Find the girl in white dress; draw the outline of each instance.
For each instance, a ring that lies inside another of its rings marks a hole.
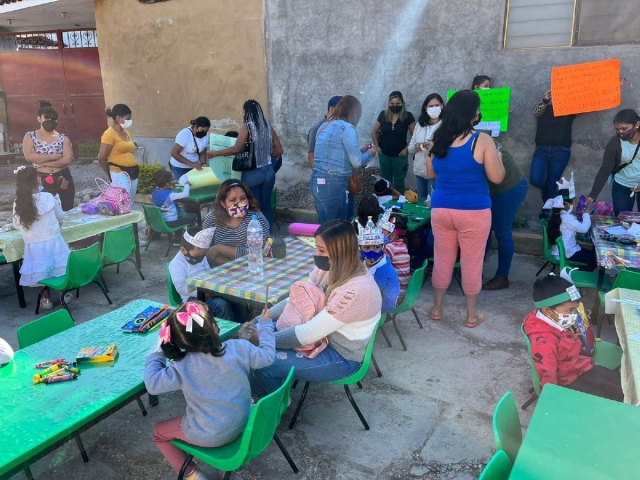
[[[25,286],[37,286],[40,280],[65,275],[70,250],[60,233],[60,223],[65,216],[60,205],[50,193],[39,191],[40,179],[35,168],[29,167],[19,167],[16,171],[17,179],[16,198],[13,208],[13,224],[21,232],[25,246],[22,266],[20,270],[21,277],[19,284]],[[54,308],[48,290],[43,293],[40,306],[47,310]]]

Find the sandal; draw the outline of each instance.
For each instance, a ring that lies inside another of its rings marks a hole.
[[[467,319],[464,325],[468,328],[474,328],[483,322],[486,318],[486,316],[482,315],[478,315],[472,319],[476,320],[473,322],[469,321],[473,318],[467,316]]]
[[[437,321],[438,321],[442,320],[442,316],[441,313],[436,310],[434,306],[432,306],[429,311],[429,314],[432,320]]]

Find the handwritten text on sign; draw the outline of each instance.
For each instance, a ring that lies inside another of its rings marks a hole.
[[[554,116],[560,116],[605,110],[619,106],[621,102],[620,91],[620,59],[612,59],[603,61],[552,68],[551,79],[551,85]]]
[[[509,115],[510,93],[511,87],[505,87],[503,88],[495,88],[483,90],[474,90],[480,97],[481,102],[480,109],[482,116],[482,122],[500,122],[500,132],[506,132],[508,127]],[[457,92],[454,90],[449,90],[447,94],[447,102]]]

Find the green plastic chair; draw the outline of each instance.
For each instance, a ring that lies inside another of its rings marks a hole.
[[[462,293],[465,294],[460,280],[461,274],[461,265],[458,260],[454,265],[453,277],[456,281]],[[432,273],[434,262],[434,256],[427,259],[432,266],[426,271],[425,282]]]
[[[351,375],[345,378],[331,382],[332,384],[343,385],[346,394],[352,406],[356,412],[365,429],[369,430],[370,428],[354,399],[348,386],[356,383],[361,390],[362,388],[360,382],[366,375],[370,366],[375,339],[377,331],[382,322],[384,317],[382,317],[377,322],[366,349],[363,361],[359,369]],[[289,424],[289,430],[293,430],[310,386],[310,382],[306,381],[294,414]]]
[[[496,450],[505,452],[508,456],[512,464],[514,461],[522,443],[522,433],[520,420],[515,400],[511,392],[506,392],[496,406],[493,416],[493,428],[496,445]]]
[[[601,366],[612,370],[616,370],[621,367],[622,354],[623,352],[621,347],[609,342],[601,341],[596,343],[596,347],[592,357],[594,360],[595,365]],[[529,392],[532,396],[522,405],[521,409],[524,410],[535,401],[536,401],[540,394],[540,378],[535,367],[532,355],[532,347],[529,337],[524,332],[524,323],[521,327],[521,332],[526,342],[533,385]]]
[[[231,443],[219,447],[211,448],[195,446],[181,440],[173,440],[172,444],[188,454],[177,479],[182,480],[188,467],[194,457],[219,470],[226,471],[225,479],[230,478],[231,472],[243,467],[259,456],[269,445],[273,438],[290,465],[295,474],[299,471],[289,454],[277,435],[276,430],[279,425],[283,414],[287,408],[294,370],[292,366],[284,384],[274,392],[260,399],[252,409],[247,425],[243,433]]]
[[[508,479],[512,469],[512,465],[506,453],[499,449],[493,456],[483,470],[478,480],[506,480]]]
[[[168,226],[159,208],[155,206],[142,204],[142,205],[147,225],[153,230],[151,231],[161,234],[167,234],[168,242],[168,247],[165,256],[168,256],[170,250],[173,244],[172,238],[174,233],[181,230],[184,230],[185,226],[171,227]],[[145,249],[146,252],[152,240],[152,235],[149,235]]]
[[[76,298],[79,298],[79,289],[82,287],[92,283],[98,285],[110,305],[112,302],[103,285],[98,281],[102,268],[102,260],[99,243],[95,243],[89,247],[82,249],[71,251],[68,261],[65,275],[42,280],[39,283],[43,285],[39,293],[36,304],[36,314],[39,313],[40,300],[46,288],[56,290],[61,292],[61,303],[66,310],[69,310],[68,306],[64,300],[64,294],[72,290],[76,290]]]
[[[138,272],[142,280],[146,280],[143,275],[134,259],[130,258],[131,254],[136,250],[134,225],[129,225],[125,227],[113,230],[107,231],[104,235],[102,255],[103,255],[103,268],[112,265],[117,265],[116,273],[119,274],[119,269],[120,263],[127,261],[132,263]],[[108,293],[109,290],[102,274],[101,279]]]
[[[172,280],[169,268],[169,262],[165,266],[167,279],[168,293],[169,303],[172,308],[175,308],[179,306],[183,303],[181,295],[179,294],[174,285]]]
[[[387,314],[387,320],[390,316],[394,328],[402,345],[404,351],[407,351],[407,347],[399,330],[397,323],[397,315],[405,312],[412,311],[416,321],[421,329],[423,328],[415,308],[419,293],[423,286],[424,282],[425,272],[429,261],[427,258],[421,268],[415,270],[410,279],[404,299],[401,304]]]
[[[27,324],[23,325],[17,329],[18,344],[21,349],[27,347],[75,326],[74,322],[71,316],[67,310],[62,309],[42,317]]]
[[[551,254],[551,247],[548,239],[547,226],[547,220],[541,218],[540,223],[543,233],[543,258],[545,259],[545,263],[539,270],[536,274],[537,277],[549,264],[553,265],[552,271],[555,270],[555,267],[560,265],[560,260]],[[573,267],[587,266],[585,264],[580,262],[572,261],[567,260],[567,264]]]
[[[579,288],[588,288],[597,289],[598,283],[598,272],[575,271],[570,275],[575,286]],[[563,241],[560,236],[557,240],[560,262],[560,270],[562,271],[566,266],[573,267],[576,266],[567,260]],[[603,290],[609,291],[611,288],[610,276],[605,275],[602,287]]]

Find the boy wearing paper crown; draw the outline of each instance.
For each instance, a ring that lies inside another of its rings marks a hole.
[[[215,227],[202,230],[198,227],[190,227],[183,234],[179,251],[169,264],[169,270],[174,287],[181,296],[183,304],[195,297],[197,288],[186,285],[186,279],[211,269],[206,256],[215,232]],[[231,304],[223,298],[213,297],[204,302],[210,307],[213,316],[227,320],[236,321]]]
[[[381,292],[382,298],[382,304],[381,313],[384,314],[392,310],[396,307],[399,294],[400,294],[400,284],[397,273],[393,267],[389,258],[384,252],[385,240],[381,227],[374,224],[370,216],[365,228],[358,224],[359,231],[358,238],[361,258],[373,276]]]
[[[533,298],[536,309],[524,319],[523,328],[531,343],[531,355],[537,372],[540,378],[540,388],[549,383],[622,402],[623,396],[619,372],[596,365],[590,356],[593,352],[594,342],[588,327],[588,318],[580,301],[580,295],[571,280],[566,268],[561,277],[552,274],[535,282],[533,288]]]
[[[563,177],[560,182],[557,182],[559,195],[553,199],[549,199],[542,209],[551,209],[547,226],[548,239],[551,246],[551,254],[559,259],[559,251],[557,245],[557,238],[561,236],[564,244],[566,257],[572,261],[582,263],[580,269],[586,271],[593,271],[597,266],[597,260],[594,250],[582,248],[578,245],[576,238],[577,233],[587,233],[591,226],[590,215],[586,212],[582,214],[582,221],[578,220],[574,213],[575,205],[575,186],[572,172],[570,182]]]
[[[382,229],[383,233],[389,240],[385,245],[384,250],[397,274],[400,284],[400,293],[397,302],[399,304],[403,301],[411,276],[410,269],[411,259],[406,245],[403,238],[407,233],[407,219],[399,215],[391,215],[391,209],[387,209],[378,223]]]

